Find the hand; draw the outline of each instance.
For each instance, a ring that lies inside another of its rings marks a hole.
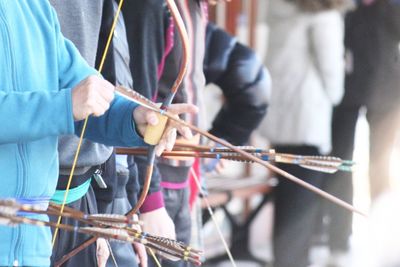
[[[72,102],[73,116],[75,121],[82,120],[91,115],[100,116],[104,114],[108,109],[114,97],[114,86],[110,83],[102,78],[97,76],[89,76],[89,77],[80,82],[72,91]]]
[[[133,248],[135,252],[136,256],[136,258],[137,262],[140,267],[147,267],[148,265],[148,257],[147,255],[145,246],[143,244],[135,242],[134,244],[133,242]]]
[[[107,242],[104,238],[99,238],[98,240],[97,238],[96,245],[97,246],[96,253],[97,263],[98,267],[105,267],[108,259],[110,255],[110,253]]]
[[[171,151],[175,143],[177,131],[183,136],[187,139],[191,139],[193,136],[190,129],[177,123],[169,120],[163,135],[159,143],[156,148],[156,153],[159,157],[164,150]],[[157,125],[159,121],[156,112],[150,110],[144,107],[140,106],[134,110],[133,116],[136,126],[140,134],[144,136],[145,130],[147,125]],[[198,108],[196,106],[189,104],[172,104],[168,109],[169,112],[176,115],[177,118],[179,114],[186,113],[190,113],[194,114],[198,112]]]
[[[147,267],[148,265],[148,259],[145,246],[143,244],[136,242],[133,243],[133,248],[135,252],[136,256],[136,259],[139,267]],[[134,224],[133,223],[132,228],[139,231],[142,231],[141,226],[138,224]],[[139,219],[137,215],[135,213],[133,216],[133,220],[139,221]]]
[[[167,238],[171,239],[176,240],[175,226],[172,220],[169,216],[165,208],[164,207],[148,212],[140,214],[140,219],[143,223],[143,230],[148,233]],[[161,253],[157,253],[162,257],[174,261],[178,261],[179,258]]]
[[[165,208],[164,207],[152,211],[140,214],[140,219],[143,223],[143,230],[148,233],[176,240],[175,228],[174,224],[172,220],[169,216]]]
[[[218,174],[221,174],[223,171],[225,167],[225,160],[223,159],[212,158],[212,159],[205,158],[202,162],[203,170],[207,173],[213,173],[214,171]],[[214,147],[218,145],[215,142],[211,141],[210,141],[206,144],[209,146]]]
[[[225,168],[225,160],[223,159],[215,159],[217,158],[209,159],[205,158],[203,161],[202,166],[203,164],[203,169],[205,172],[206,173],[211,173],[215,172],[215,173],[220,175],[223,171]]]

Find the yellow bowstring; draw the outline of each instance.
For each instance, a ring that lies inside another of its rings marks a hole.
[[[86,117],[82,129],[76,153],[74,159],[73,163],[66,188],[62,205],[61,204],[60,214],[58,217],[57,224],[54,233],[52,241],[52,247],[54,247],[55,243],[62,217],[64,209],[67,199],[70,187],[79,156],[82,143],[84,134],[85,133],[89,117]],[[111,29],[106,45],[105,50],[102,56],[101,62],[98,70],[100,74],[103,69],[106,57],[112,40],[115,29],[122,7],[124,0],[120,0],[112,25]]]
[[[150,253],[153,259],[157,266],[158,267],[162,267],[160,262],[156,256],[152,249],[148,248],[148,250]]]

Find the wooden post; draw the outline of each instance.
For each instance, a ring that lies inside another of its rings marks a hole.
[[[233,1],[227,3],[226,16],[226,31],[232,35],[236,36],[237,30],[237,25],[238,17],[240,14],[242,7],[242,5],[241,0],[231,0]]]
[[[208,13],[208,17],[210,22],[216,23],[217,19],[216,21],[216,14],[217,14],[216,12],[217,6],[213,5],[209,5]]]
[[[257,42],[256,36],[257,24],[258,14],[257,9],[258,11],[258,0],[250,0],[251,4],[250,2],[249,19],[249,44],[251,48],[255,49],[256,47],[256,40]],[[266,0],[262,0],[264,1]]]

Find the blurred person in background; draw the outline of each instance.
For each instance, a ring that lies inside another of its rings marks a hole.
[[[400,76],[400,56],[399,52],[400,32],[400,1],[392,0],[364,0],[358,2],[358,7],[346,16],[346,43],[348,63],[346,82],[346,90],[343,102],[335,111],[335,116],[341,119],[348,117],[356,117],[361,106],[367,106],[367,118],[370,128],[370,176],[371,198],[373,200],[390,187],[389,170],[390,157],[399,124]],[[353,138],[354,130],[349,126],[349,135]],[[344,126],[334,132],[345,131]],[[338,144],[339,147],[345,144]]]
[[[353,155],[355,132],[360,107],[367,106],[367,117],[370,128],[370,187],[372,201],[390,187],[389,170],[390,158],[399,124],[398,106],[400,98],[400,67],[399,56],[400,28],[400,2],[391,0],[364,0],[356,2],[357,7],[346,15],[345,24],[346,66],[345,93],[341,104],[334,109],[332,127],[332,141],[333,146],[332,155],[347,159],[351,159]],[[344,266],[348,254],[352,223],[352,214],[330,203],[325,203],[323,212],[328,216],[327,225],[328,243],[331,253],[330,266]],[[324,189],[351,204],[353,197],[352,173],[338,172],[324,180]]]
[[[331,123],[333,106],[340,102],[344,92],[344,30],[342,17],[337,8],[342,5],[342,1],[332,0],[275,0],[270,2],[267,19],[270,30],[270,35],[266,62],[273,82],[271,100],[268,113],[261,131],[278,152],[308,155],[321,155],[329,153],[331,149]],[[275,191],[275,210],[273,243],[274,267],[305,267],[309,265],[308,256],[314,229],[316,225],[321,202],[321,198],[313,193],[279,176],[279,183]],[[323,176],[319,173],[293,166],[278,166],[283,169],[301,178],[317,187],[321,187]]]

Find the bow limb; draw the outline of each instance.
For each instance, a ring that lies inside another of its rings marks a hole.
[[[142,191],[135,206],[129,211],[124,215],[128,216],[131,216],[137,213],[144,202],[147,196],[150,186],[154,167],[155,155],[155,146],[153,145],[148,148],[147,159],[146,175],[144,184],[142,190]]]
[[[164,101],[161,107],[162,110],[167,110],[171,103],[176,93],[184,78],[188,68],[190,53],[189,39],[183,20],[181,16],[174,0],[166,0],[167,5],[170,10],[180,36],[182,43],[183,48],[183,52],[182,63],[177,77],[168,95]],[[155,158],[155,145],[150,145],[148,149],[147,160],[146,176],[142,192],[135,207],[130,210],[126,215],[129,216],[135,214],[140,208],[143,204],[147,196],[150,186],[153,169]],[[162,131],[158,134],[161,136],[164,129],[162,126],[161,129],[155,129],[155,131]]]

